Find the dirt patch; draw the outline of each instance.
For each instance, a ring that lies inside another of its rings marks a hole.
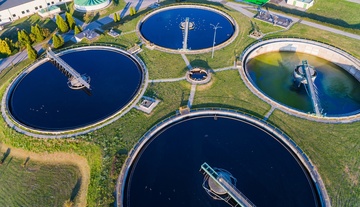
[[[0,143],[0,154],[4,153],[9,149],[11,149],[10,156],[22,159],[27,160],[38,162],[42,162],[42,163],[54,165],[55,164],[64,164],[73,165],[77,166],[81,174],[81,184],[80,189],[78,192],[78,199],[77,206],[86,206],[87,193],[88,187],[90,180],[90,168],[87,162],[86,158],[85,158],[73,153],[66,153],[60,152],[54,153],[48,154],[50,153],[37,153],[26,151],[22,149],[14,148],[10,146]],[[35,169],[29,169],[32,170],[37,170]]]
[[[358,185],[359,181],[358,183],[358,176],[351,173],[349,167],[346,165],[344,170],[345,172],[348,176],[352,184],[357,185]]]
[[[197,85],[197,86],[196,90],[201,91],[207,90],[210,89],[216,79],[213,75],[211,78],[212,78],[208,83],[201,85]]]

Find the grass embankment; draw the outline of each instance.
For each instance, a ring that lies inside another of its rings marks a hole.
[[[333,206],[337,206],[341,207],[348,206],[360,206],[360,162],[359,158],[360,144],[359,134],[360,132],[360,122],[349,124],[331,124],[319,123],[297,118],[286,114],[282,112],[275,110],[273,114],[270,116],[269,121],[279,127],[293,139],[303,150],[312,161],[318,170],[325,184]]]
[[[86,206],[86,201],[87,187],[89,183],[89,167],[85,158],[79,156],[74,154],[61,153],[51,154],[37,154],[18,149],[11,148],[0,143],[1,162],[0,169],[0,183],[2,183],[2,188],[0,188],[0,206],[36,206],[40,204],[43,206],[63,206],[66,202],[75,204],[78,206]]]
[[[139,53],[139,57],[146,63],[147,68],[149,72],[149,79],[151,80],[165,78],[175,78],[184,77],[186,72],[188,69],[185,63],[180,54],[171,54],[162,52],[155,50],[150,50],[144,47],[143,52]]]
[[[212,74],[212,80],[208,84],[197,86],[197,89],[193,105],[194,108],[209,107],[217,107],[233,109],[240,110],[244,112],[249,113],[258,117],[263,117],[270,109],[270,105],[262,101],[249,90],[242,81],[238,71],[236,70],[230,70],[226,71],[223,71]]]
[[[186,105],[190,91],[190,84],[185,81],[178,82],[149,84],[145,94],[162,100],[150,115],[144,113],[134,109],[115,122],[101,129],[74,139],[54,140],[35,139],[20,134],[7,127],[3,120],[0,121],[0,140],[12,146],[36,152],[66,152],[75,153],[85,157],[90,168],[90,181],[87,200],[88,206],[108,206],[113,200],[114,186],[123,161],[127,153],[145,132],[158,122],[175,113],[180,106]],[[325,181],[335,206],[341,206],[351,198],[351,204],[358,204],[360,200],[354,193],[359,194],[359,183],[344,181],[342,174],[349,172],[352,179],[359,174],[358,158],[352,155],[344,156],[345,151],[339,155],[335,146],[328,148],[324,147],[314,148],[322,142],[314,144],[309,141],[318,139],[313,136],[305,133],[295,134],[290,130],[299,128],[299,122],[305,122],[304,126],[316,124],[305,120],[289,117],[295,121],[287,121],[282,117],[272,122],[288,133],[304,150],[318,167],[321,175]],[[197,86],[193,107],[223,107],[237,109],[261,116],[269,110],[269,105],[261,101],[246,88],[239,76],[238,71],[224,71],[213,74],[213,79],[209,84],[202,86]],[[220,4],[220,9],[224,10],[235,18],[239,25],[240,33],[233,43],[222,49],[215,51],[215,56],[211,60],[211,53],[187,56],[193,66],[200,66],[212,69],[232,66],[236,56],[240,54],[248,45],[255,41],[247,36],[251,29],[250,19],[237,12],[228,9]],[[150,79],[169,78],[175,78],[185,75],[186,66],[180,55],[167,54],[162,52],[149,50],[145,48],[139,55],[144,61],[149,71]],[[360,42],[327,32],[320,32],[304,25],[295,24],[289,31],[273,34],[273,36],[294,36],[321,40],[342,48],[359,57],[357,48]],[[126,17],[117,25],[108,25],[107,29],[114,27],[124,33],[134,30],[138,21],[147,12],[143,11],[132,17]],[[130,33],[113,39],[105,35],[98,41],[112,42],[122,44],[127,48],[139,41],[135,33]],[[342,145],[344,149],[356,149],[356,143],[351,140],[357,134],[337,133],[343,137]],[[347,132],[351,130],[356,131],[357,126],[349,125],[326,125],[332,129]],[[17,72],[9,71],[0,81],[0,83],[6,83]],[[337,183],[343,183],[341,193],[337,194],[335,190]],[[272,31],[272,25],[260,25],[260,29]],[[337,162],[344,163],[345,171],[341,168],[334,166]],[[333,169],[326,168],[326,162],[335,163],[330,165]],[[340,169],[336,174],[331,172]],[[315,127],[310,128],[317,132]],[[338,41],[343,39],[347,42]],[[202,3],[206,1],[196,1]],[[319,132],[316,137],[320,136]]]
[[[274,4],[269,3],[264,6],[277,12],[283,13],[294,16],[297,18],[299,18],[324,25],[356,34],[360,34],[360,18],[358,12],[360,8],[360,4],[355,3],[344,0],[343,1],[335,0],[319,0],[314,2],[314,6],[309,8],[307,11],[301,11],[297,9],[293,9],[288,7],[284,7]]]
[[[0,118],[0,143],[6,143],[7,147],[11,149],[10,156],[14,156],[14,161],[20,156],[24,160],[23,156],[29,156],[31,165],[39,166],[43,169],[50,169],[48,163],[50,162],[54,164],[59,163],[56,167],[59,172],[64,165],[64,172],[69,171],[67,165],[76,165],[77,170],[82,174],[77,177],[81,178],[80,189],[76,179],[76,189],[78,189],[77,196],[72,198],[72,194],[65,191],[58,198],[56,192],[52,198],[58,202],[64,198],[75,201],[75,206],[84,206],[86,203],[90,206],[96,206],[104,191],[108,192],[108,189],[104,190],[100,183],[100,174],[102,167],[102,150],[95,144],[74,139],[37,139],[20,134],[8,127],[4,120]],[[15,168],[10,168],[6,171],[14,170],[11,174],[19,180],[24,178],[24,186],[33,185],[32,177],[37,176],[45,189],[49,188],[57,178],[53,178],[45,179],[42,171],[37,170],[32,173],[22,174]],[[0,74],[0,92],[2,97],[5,90],[12,78],[22,70],[31,61],[25,61],[12,68],[8,68]],[[42,194],[34,194],[28,206],[38,206],[42,199]],[[24,195],[20,193],[18,194],[11,194],[11,200],[22,200]],[[43,153],[43,155],[31,154],[19,150],[19,149],[39,153]],[[10,197],[7,191],[3,191],[5,197]],[[71,185],[72,180],[70,178],[67,185]],[[85,157],[81,159],[78,155]],[[47,206],[55,206],[53,205],[44,205]],[[35,174],[39,171],[39,175]],[[63,178],[64,184],[66,182]],[[17,190],[18,188],[13,189]]]

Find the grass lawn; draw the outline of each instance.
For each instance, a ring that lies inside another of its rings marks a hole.
[[[318,123],[293,117],[276,110],[269,118],[269,122],[279,127],[293,139],[302,149],[312,161],[317,168],[325,184],[332,202],[332,206],[337,206],[341,207],[346,206],[360,206],[360,172],[359,161],[360,141],[359,137],[360,129],[360,122],[356,122],[351,124],[332,124]]]
[[[356,34],[360,34],[360,18],[358,12],[360,8],[360,4],[355,3],[344,0],[316,0],[313,7],[310,7],[307,11],[303,11],[287,7],[283,7],[278,5],[269,3],[264,6],[271,10],[275,10],[282,13],[295,16],[299,18],[321,24],[341,30]]]
[[[149,79],[151,80],[165,78],[176,78],[185,76],[185,74],[188,69],[185,63],[180,54],[171,54],[162,52],[155,50],[150,50],[145,47],[144,47],[142,52],[138,55],[146,64],[147,68],[149,72]]]
[[[145,95],[162,100],[150,115],[133,109],[113,123],[91,133],[70,139],[37,139],[25,136],[16,132],[5,124],[3,119],[0,120],[0,141],[14,147],[41,153],[67,152],[77,154],[85,158],[89,167],[88,174],[90,181],[87,192],[87,206],[109,206],[114,200],[113,193],[116,180],[124,159],[128,152],[147,130],[162,120],[176,113],[180,106],[186,106],[189,97],[191,85],[185,81],[161,83],[150,83],[146,90]],[[348,124],[328,124],[316,123],[290,116],[276,110],[269,118],[270,122],[286,132],[306,153],[311,159],[319,170],[321,176],[325,183],[334,206],[360,206],[359,161],[359,141],[360,123]],[[244,84],[237,70],[228,70],[212,74],[212,79],[210,83],[197,87],[193,104],[193,108],[209,107],[224,107],[244,111],[261,118],[270,110],[270,106],[251,93]],[[233,16],[239,24],[240,32],[238,37],[228,46],[215,52],[213,60],[210,53],[194,55],[186,55],[192,65],[213,69],[232,66],[236,57],[249,45],[256,41],[248,37],[251,27],[250,18],[222,6],[218,7]],[[143,50],[139,55],[148,68],[150,79],[175,78],[184,76],[187,68],[180,54],[169,54],[154,50],[149,50],[143,45]],[[273,34],[269,37],[284,37],[293,36],[319,40],[342,48],[356,57],[360,58],[359,41],[322,31],[300,24],[295,24],[291,29]],[[145,15],[147,11],[141,11],[136,15],[123,18],[119,24],[108,24],[103,29],[115,28],[123,33],[133,31],[138,21]],[[98,41],[113,43],[128,48],[139,41],[136,33],[130,33],[114,38],[104,34]],[[23,62],[15,67],[0,73],[0,96],[9,82],[28,62]],[[20,175],[24,169],[21,165],[25,158],[16,160],[15,156],[6,169]],[[260,29],[264,32],[278,31],[278,27],[258,22]],[[35,162],[31,159],[28,167],[40,166],[40,170],[48,168],[40,162]],[[68,199],[73,188],[69,185],[70,191],[58,202],[60,206]],[[71,172],[71,165],[64,165],[64,172]],[[49,177],[49,182],[41,180],[46,186],[53,182]],[[76,182],[77,176],[65,182]],[[3,164],[0,168],[0,181],[2,174]],[[209,1],[197,0],[195,2],[204,3]],[[11,169],[12,162],[17,168]],[[11,153],[4,164],[10,160]],[[167,1],[163,4],[168,4],[173,2]],[[35,199],[44,199],[40,196]]]
[[[315,14],[335,20],[356,28],[360,30],[360,17],[359,13],[360,9],[360,4],[352,2],[345,0],[316,0],[313,6],[308,9],[307,12]]]
[[[34,161],[32,156],[26,157],[18,157],[18,152],[13,153],[13,149],[5,147],[2,147],[0,151],[3,162],[0,166],[0,182],[2,187],[0,189],[0,206],[37,206],[40,204],[43,206],[62,206],[68,200],[76,203],[77,196],[79,192],[82,181],[81,174],[77,166],[62,163],[62,164],[51,161],[42,162],[38,161],[36,157]]]
[[[293,25],[291,29],[289,30],[273,34],[265,37],[295,37],[306,38],[310,39],[315,40],[329,44],[339,48],[358,58],[360,58],[360,50],[359,52],[360,45],[360,41],[355,39],[329,32],[321,30],[301,24],[297,23],[298,24]]]
[[[197,86],[197,89],[194,100],[193,105],[194,108],[212,107],[217,107],[235,109],[255,115],[259,117],[263,117],[270,108],[270,105],[262,101],[249,90],[242,81],[240,76],[238,70],[226,70],[228,71],[223,71],[212,74],[212,80],[208,84]]]
[[[175,113],[181,106],[185,106],[187,104],[191,86],[187,81],[180,81],[179,82],[157,83],[149,84],[149,85],[144,95],[159,99],[160,103],[155,108],[149,116],[143,112],[133,109],[116,122],[95,132],[97,137],[107,137],[111,139],[114,139],[121,145],[128,150],[132,148],[136,142],[140,139],[142,135],[154,125],[160,121]]]

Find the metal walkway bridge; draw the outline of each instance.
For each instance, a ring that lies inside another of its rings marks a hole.
[[[308,84],[306,84],[305,88],[308,88],[309,95],[311,96],[312,104],[315,112],[317,116],[321,116],[321,108],[320,101],[318,97],[318,93],[316,85],[315,86],[314,82],[311,77],[311,72],[308,65],[307,60],[303,60],[302,63],[302,69]]]
[[[234,206],[249,207],[255,207],[255,205],[242,193],[225,177],[221,174],[219,174],[205,162],[201,165],[201,169],[212,179],[235,201],[238,204]]]
[[[84,86],[89,89],[90,89],[90,84],[85,80],[84,79],[82,75],[81,75],[74,69],[63,60],[59,57],[49,48],[47,51],[47,56],[48,58],[56,63],[70,75],[78,82],[83,86]]]
[[[185,21],[184,34],[183,45],[183,49],[186,50],[187,48],[188,37],[189,27],[189,17],[186,17]]]

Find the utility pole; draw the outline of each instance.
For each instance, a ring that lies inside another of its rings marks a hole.
[[[212,53],[212,57],[210,58],[213,58],[214,54],[214,49],[216,37],[216,31],[218,28],[222,28],[221,25],[220,27],[218,22],[216,25],[210,24],[213,28],[214,30],[214,37],[213,42]]]

